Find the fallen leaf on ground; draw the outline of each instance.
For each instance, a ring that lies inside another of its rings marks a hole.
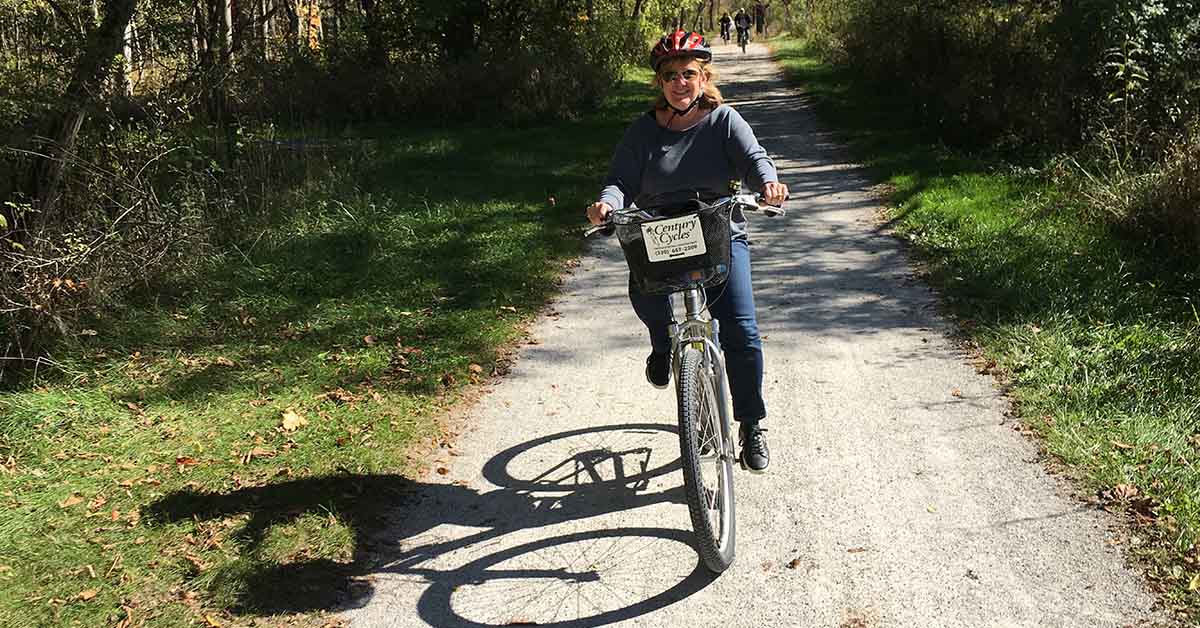
[[[282,427],[285,431],[290,432],[296,431],[301,427],[308,424],[308,421],[301,415],[290,408],[283,413],[282,422]]]
[[[438,467],[436,470],[437,473],[441,475],[445,475],[449,473],[449,472],[448,468],[444,467]]]
[[[214,363],[221,366],[230,367],[235,367],[236,363],[232,360],[228,358],[224,357],[217,357],[214,361]]]
[[[799,558],[795,558],[787,563],[787,568],[792,569],[797,569],[801,565],[801,561]]]
[[[276,455],[274,451],[261,447],[255,447],[241,457],[241,464],[247,464],[257,458],[261,459],[274,457]]]
[[[854,547],[847,550],[848,553],[860,553],[868,551],[868,548],[864,547]]]
[[[84,501],[82,497],[77,495],[72,495],[57,504],[59,507],[65,509],[78,504]]]
[[[363,339],[364,344],[371,346],[377,344],[377,339],[374,335],[367,335]]]
[[[482,373],[484,369],[480,365],[475,363],[471,363],[468,367],[471,373],[478,374]]]
[[[351,403],[359,400],[357,397],[351,393],[341,388],[339,388],[317,395],[316,399],[323,399],[337,403]]]
[[[1117,484],[1111,491],[1112,498],[1118,500],[1127,500],[1131,499],[1139,494],[1139,491],[1137,487],[1132,485],[1121,483],[1123,484]]]
[[[80,592],[76,597],[81,600],[86,601],[90,600],[94,598],[98,595],[98,591],[95,589],[90,589]]]
[[[960,389],[956,388],[951,391],[952,396],[959,398],[963,398],[963,394]]]
[[[198,572],[203,572],[207,568],[207,564],[198,557],[192,554],[188,553],[183,557],[187,560],[193,565]]]
[[[1116,441],[1114,440],[1109,442],[1116,448],[1123,450],[1129,450],[1134,448],[1134,446],[1130,444],[1120,441]]]
[[[184,466],[193,465],[199,464],[199,461],[193,457],[189,456],[180,456],[176,458],[176,465],[180,466]]]
[[[502,306],[498,309],[505,311],[514,313],[518,312],[516,308],[512,306]]]
[[[1191,580],[1188,586],[1188,590],[1193,591],[1200,590],[1200,573],[1197,573]]]

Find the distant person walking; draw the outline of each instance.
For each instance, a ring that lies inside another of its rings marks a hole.
[[[755,31],[757,36],[763,36],[766,31],[766,17],[767,5],[760,0],[754,5],[753,13],[754,17]]]

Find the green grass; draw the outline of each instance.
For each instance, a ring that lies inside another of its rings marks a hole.
[[[128,618],[130,626],[275,625],[277,614],[320,626],[322,611],[353,594],[383,513],[421,483],[415,472],[444,456],[436,419],[474,382],[504,368],[504,351],[556,289],[563,262],[578,251],[582,209],[594,195],[619,132],[650,99],[638,75],[595,113],[577,122],[525,128],[378,129],[276,202],[273,221],[239,220],[229,242],[213,249],[201,272],[154,288],[91,323],[89,331],[54,356],[58,366],[0,397],[0,626],[113,626]]]
[[[959,154],[929,140],[929,134],[904,122],[913,104],[895,101],[887,85],[868,85],[847,71],[818,62],[798,40],[779,40],[772,45],[793,81],[815,97],[820,116],[850,143],[856,155],[890,191],[889,223],[920,255],[931,282],[939,288],[947,310],[1007,383],[1021,418],[1041,435],[1044,446],[1078,478],[1085,494],[1104,507],[1129,513],[1133,525],[1123,542],[1140,558],[1170,608],[1195,619],[1200,601],[1200,479],[1200,304],[1200,255],[1137,239],[1089,213],[1070,191],[1078,183],[1057,172],[1054,163],[1015,166],[995,156]]]

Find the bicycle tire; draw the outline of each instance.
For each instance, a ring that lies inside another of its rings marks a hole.
[[[713,373],[705,371],[702,351],[688,345],[683,349],[677,386],[679,433],[686,499],[694,530],[698,553],[708,569],[715,573],[724,572],[734,561],[736,532],[733,485],[733,451],[728,427],[721,418],[717,404],[725,402],[717,397]],[[702,454],[700,438],[702,427],[707,425],[710,448],[708,455]],[[706,483],[704,469],[706,465],[710,466],[712,481]]]

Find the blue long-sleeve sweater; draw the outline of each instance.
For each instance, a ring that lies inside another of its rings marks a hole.
[[[682,131],[663,129],[658,125],[652,111],[640,117],[628,127],[613,156],[600,199],[617,210],[631,204],[646,206],[656,197],[672,193],[695,191],[705,198],[729,195],[729,181],[742,181],[753,190],[761,192],[765,183],[778,181],[776,168],[764,149],[758,142],[749,124],[731,107],[722,105],[712,111],[693,127]],[[735,240],[746,237],[746,218],[739,209],[730,219]]]

